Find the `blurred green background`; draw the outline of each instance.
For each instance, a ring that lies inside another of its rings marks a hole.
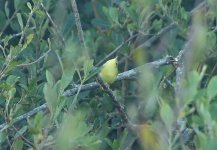
[[[216,47],[217,19],[217,0],[211,0],[78,0],[0,0],[0,124],[7,123],[7,126],[3,125],[0,130],[0,149],[12,149],[16,150],[27,149],[46,149],[105,150],[185,150],[191,149],[206,150],[217,150],[217,144],[217,75],[217,52]],[[108,94],[102,87],[94,88],[90,90],[81,90],[82,85],[95,84],[97,71],[94,66],[99,67],[108,60],[118,56],[118,65],[119,73],[135,68],[144,64],[171,56],[174,60],[183,49],[184,55],[181,61],[155,68],[147,67],[142,67],[138,76],[125,80],[117,81],[109,86],[118,103],[123,106],[123,111],[128,117],[128,123],[124,120],[122,115]],[[47,104],[47,109],[39,110],[33,115],[26,116],[16,123],[16,118],[45,103]],[[72,96],[64,96],[65,91],[74,88],[78,88]],[[179,75],[177,71],[183,65],[182,72],[181,80],[177,79]]]

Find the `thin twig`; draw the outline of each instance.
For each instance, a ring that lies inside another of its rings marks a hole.
[[[106,92],[111,98],[113,103],[120,114],[121,115],[124,122],[124,123],[128,124],[129,122],[128,116],[127,115],[125,111],[124,112],[124,108],[123,106],[120,102],[119,103],[117,99],[110,88],[109,85],[104,82],[100,76],[98,76],[97,79],[98,82],[103,88]]]
[[[77,27],[78,35],[80,42],[83,46],[87,53],[87,49],[84,38],[84,34],[82,28],[79,15],[76,2],[75,0],[71,0],[72,9],[75,17],[76,27]]]
[[[21,35],[18,45],[22,46],[21,45],[26,31],[29,26],[29,24],[34,12],[32,9],[31,11],[28,18],[25,26],[22,30],[21,33]]]
[[[51,49],[46,52],[36,60],[32,62],[29,63],[16,65],[16,66],[21,67],[32,65],[40,61],[46,56],[48,55],[48,54],[51,50]]]
[[[2,50],[3,54],[6,59],[6,56],[7,58],[6,53],[4,48],[1,44],[0,47]]]
[[[61,40],[63,46],[65,46],[65,40],[63,36],[59,30],[57,26],[54,22],[50,15],[43,4],[44,3],[40,3],[41,6],[46,14],[48,18],[52,24],[56,32],[59,36],[59,37]]]
[[[216,62],[211,72],[208,76],[208,78],[205,84],[205,87],[207,87],[211,77],[212,77],[213,74],[217,67],[217,62]]]
[[[17,129],[18,128],[16,128],[13,126],[12,126],[16,132],[16,134],[18,134],[20,138],[21,136],[21,140],[22,138],[23,140],[28,146],[33,148],[33,150],[37,150],[36,146],[31,142],[27,139],[21,134],[19,132]]]
[[[163,35],[172,29],[175,29],[173,28],[177,27],[177,22],[174,22],[170,24],[162,29],[157,33],[150,38],[148,40],[136,47],[134,51],[132,51],[130,55],[131,55],[136,52],[136,49],[145,48],[150,48],[152,44],[156,41]]]
[[[21,32],[13,34],[12,34],[10,38],[14,38],[15,37],[20,36],[24,33],[23,32],[22,30]],[[28,29],[33,30],[37,28],[35,27],[32,27]]]
[[[100,66],[113,55],[121,48],[126,44],[136,37],[138,34],[136,34],[130,37],[125,41],[123,42],[113,50],[112,49],[112,53],[111,51],[107,56],[106,54],[106,57],[99,61],[96,65],[96,67]]]
[[[18,12],[19,10],[20,9],[15,9],[14,13],[13,14],[6,22],[0,33],[3,33],[6,29],[9,24],[10,26],[10,23],[14,18]]]
[[[78,75],[80,79],[81,83],[78,87],[78,91],[77,89],[75,96],[71,105],[69,109],[71,111],[72,111],[77,107],[78,97],[84,82],[82,79],[80,72],[77,70]]]

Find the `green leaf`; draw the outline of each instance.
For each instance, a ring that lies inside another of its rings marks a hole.
[[[58,116],[63,112],[61,111],[65,108],[63,107],[66,106],[66,97],[62,96],[59,96],[58,100],[58,104],[55,110],[55,114],[54,114],[52,119],[55,120],[56,120]]]
[[[14,4],[15,10],[18,10],[21,4],[21,1],[23,0],[14,0]]]
[[[102,28],[107,29],[111,28],[112,26],[108,21],[96,18],[95,18],[90,22],[94,25],[93,26]]]
[[[8,57],[12,58],[17,57],[17,56],[21,51],[22,50],[20,46],[17,46],[13,47],[15,46],[10,46],[10,55],[9,53],[10,56]]]
[[[18,82],[20,77],[18,77],[14,75],[10,75],[7,79],[6,82],[7,84],[13,86],[15,83],[16,85],[17,80]]]
[[[205,104],[202,103],[198,105],[198,110],[197,108],[198,112],[203,119],[206,126],[207,125],[211,125],[213,121],[212,120],[211,115],[207,107],[209,107]]]
[[[92,69],[88,75],[85,79],[84,82],[97,75],[100,71],[102,67],[102,66],[98,68],[96,68],[96,67]]]
[[[185,21],[187,21],[189,17],[188,15],[188,11],[187,13],[183,7],[181,9],[181,18]]]
[[[6,132],[0,132],[0,143],[2,143],[6,140],[8,136]]]
[[[19,139],[18,139],[13,143],[12,148],[14,150],[22,150],[23,148],[24,143],[23,140]]]
[[[43,117],[43,113],[41,112],[37,113],[37,114],[34,119],[34,125],[36,128],[40,128]]]
[[[213,32],[209,32],[207,33],[209,45],[206,46],[209,46],[211,48],[215,48],[216,44],[216,36],[215,32],[211,31]]]
[[[36,5],[42,0],[33,0],[34,5]]]
[[[185,84],[183,88],[183,96],[185,100],[185,104],[187,105],[188,104],[193,100],[197,93],[198,86],[202,77],[198,72],[194,71],[192,71],[189,75],[186,82],[185,83]]]
[[[217,76],[213,76],[215,77],[212,77],[209,83],[207,88],[207,92],[209,100],[210,100],[216,96],[217,94]]]
[[[10,89],[8,93],[9,95],[9,100],[11,100],[14,96],[16,92],[16,87],[15,89],[14,87]]]
[[[136,23],[138,22],[139,18],[137,13],[136,12],[136,11],[132,6],[130,7],[127,6],[127,2],[126,2],[122,4],[122,8],[123,8],[125,13],[130,17],[130,20],[131,18],[133,22]]]
[[[30,2],[27,2],[27,5],[30,10],[32,10],[32,6]]]
[[[5,4],[5,13],[7,17],[8,19],[9,17],[9,12],[8,5],[8,1],[6,1]]]
[[[22,31],[23,29],[23,22],[22,17],[20,13],[17,13],[16,15],[20,26],[21,28]]]
[[[75,70],[73,69],[65,69],[63,72],[62,79],[61,77],[60,84],[60,90],[59,88],[60,92],[60,93],[64,93],[63,92],[65,89],[71,82],[72,81]]]
[[[32,40],[34,36],[33,32],[32,34],[29,34],[26,39],[26,42],[28,46],[29,44]]]
[[[113,146],[113,144],[111,140],[107,138],[104,139],[108,145],[112,148]]]
[[[18,19],[14,19],[9,22],[10,24],[11,29],[15,32],[20,32],[20,26],[18,21],[16,20]]]
[[[31,42],[34,37],[34,34],[33,33],[29,34],[26,38],[26,41],[24,45],[23,44],[23,48],[26,48]]]
[[[210,137],[208,138],[207,138],[206,142],[205,149],[210,150],[216,150],[217,147],[216,138],[215,139]]]
[[[14,4],[15,10],[19,10],[22,6],[23,7],[26,2],[26,0],[14,0]]]
[[[11,36],[7,36],[2,40],[5,46],[9,46],[8,45],[9,40],[13,37]],[[1,18],[0,17],[0,19],[1,19]]]
[[[45,83],[43,91],[44,91],[45,100],[46,100],[48,107],[51,113],[51,117],[52,116],[56,113],[55,112],[58,102],[58,94],[56,90],[56,88],[55,88],[49,84],[47,83]]]
[[[174,119],[173,112],[171,108],[167,103],[163,102],[162,103],[162,104],[160,108],[160,114],[161,118],[166,126],[169,132],[170,128],[171,129]]]
[[[154,20],[152,24],[152,27],[156,30],[160,30],[162,27],[163,22],[160,18],[160,20]]]
[[[1,11],[0,12],[0,21],[1,19],[0,24],[0,25],[1,30],[4,26],[6,22],[6,18],[4,13]]]
[[[117,8],[114,8],[113,7],[109,8],[110,21],[111,19],[114,23],[119,24],[119,20],[118,19],[119,13]]]
[[[49,85],[53,87],[55,83],[55,80],[53,76],[50,71],[46,70],[46,78]]]
[[[91,59],[92,60],[87,60],[85,61],[83,66],[84,70],[84,74],[85,78],[84,76],[85,79],[89,74],[93,68],[93,62],[95,62]]]
[[[90,134],[91,129],[92,131],[92,126],[88,126],[88,125],[85,120],[88,112],[85,110],[77,110],[79,111],[75,111],[73,114],[67,113],[68,114],[64,115],[63,122],[60,128],[59,129],[57,139],[57,149],[63,149],[65,150],[78,147],[87,147],[84,149],[95,149],[93,148],[89,148],[93,146],[95,146],[94,147],[98,145],[97,143],[99,143],[95,135]],[[94,148],[97,149],[99,148]]]

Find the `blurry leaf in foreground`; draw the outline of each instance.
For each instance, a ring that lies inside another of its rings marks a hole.
[[[46,72],[47,80],[49,82],[45,83],[44,88],[43,90],[45,99],[47,103],[49,109],[51,113],[51,115],[52,117],[55,112],[58,102],[58,93],[57,88],[58,87],[54,86],[54,80],[51,73],[47,70]]]
[[[161,118],[166,126],[169,132],[171,129],[172,125],[174,121],[173,111],[172,110],[170,106],[166,103],[162,101],[162,104],[160,108],[160,114]]]
[[[188,81],[184,82],[183,94],[182,92],[183,96],[184,100],[185,98],[185,105],[189,104],[192,100],[193,101],[195,96],[196,96],[198,88],[201,78],[201,77],[198,72],[194,71],[190,72],[187,78],[187,80]]]
[[[15,140],[12,146],[13,148],[11,149],[16,150],[22,150],[23,148],[24,143],[23,140],[19,139],[18,139],[16,140]]]
[[[95,150],[99,149],[99,143],[101,143],[101,141],[97,139],[97,137],[93,134],[90,133],[90,131],[92,128],[93,127],[89,127],[85,122],[86,113],[85,110],[74,112],[74,114],[67,114],[64,116],[64,120],[58,132],[57,142],[57,146],[56,149],[66,150],[77,149],[82,149]]]
[[[157,90],[157,86],[158,80],[156,76],[158,75],[153,73],[156,73],[152,70],[150,68],[141,66],[141,74],[139,77],[139,81],[140,85],[138,94],[141,96],[141,101],[139,110],[143,117],[144,117],[147,119],[153,117],[154,117],[156,110],[157,112],[158,102],[158,94],[159,94]]]
[[[142,124],[144,125],[139,126],[139,133],[140,141],[142,144],[142,145],[145,149],[152,150],[159,150],[160,148],[160,147],[157,135],[155,131],[152,126],[153,125],[146,124]]]
[[[216,76],[212,77],[212,78],[209,83],[207,88],[207,92],[209,100],[210,100],[217,95],[217,76]]]
[[[198,10],[192,17],[193,19],[190,36],[189,38],[190,38],[188,42],[188,49],[190,49],[186,51],[185,60],[185,67],[187,71],[190,71],[194,69],[197,69],[201,62],[202,63],[204,61],[207,51],[206,52],[207,46],[207,29],[204,12],[200,10]]]
[[[135,48],[133,52],[133,59],[135,63],[139,66],[139,65],[143,65],[146,61],[146,54],[144,48],[142,48],[138,47],[140,48]]]
[[[217,139],[213,138],[212,139],[205,134],[198,130],[196,130],[198,140],[197,138],[197,148],[199,148],[205,150],[215,150],[217,149],[217,145],[216,140]]]

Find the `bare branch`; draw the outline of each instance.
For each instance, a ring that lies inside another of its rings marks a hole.
[[[0,132],[1,132],[9,127],[13,124],[20,121],[28,118],[32,116],[38,112],[41,111],[45,110],[47,108],[47,104],[46,103],[40,106],[35,108],[27,113],[24,114],[16,118],[9,123],[5,123],[0,125]]]
[[[124,80],[126,79],[130,79],[134,78],[139,75],[139,74],[144,67],[157,68],[158,68],[165,65],[169,65],[171,62],[171,57],[168,56],[164,58],[153,62],[148,63],[136,68],[130,70],[122,73],[118,74],[116,81]],[[13,124],[20,121],[28,118],[32,116],[38,112],[40,111],[44,111],[47,107],[47,105],[46,103],[16,118],[9,123],[5,123],[0,125],[0,131],[2,131],[6,129],[12,125]],[[75,95],[79,89],[80,91],[80,92],[89,90],[93,90],[98,88],[100,87],[99,83],[95,82],[91,82],[93,83],[86,84],[81,86],[80,89],[77,87],[67,90],[63,93],[63,96],[67,96],[66,97]]]

